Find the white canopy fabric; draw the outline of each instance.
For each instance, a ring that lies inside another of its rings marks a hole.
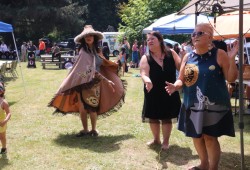
[[[207,0],[191,0],[188,4],[179,11],[178,14],[194,14],[195,12],[202,13],[211,13],[211,11],[213,7],[214,4],[219,4],[222,8],[224,12],[231,12],[237,10],[239,10],[239,0],[225,0],[221,1]],[[250,11],[250,0],[244,0],[244,10],[246,11]],[[194,4],[197,4],[197,11],[196,9],[196,5]],[[222,3],[223,2],[225,3]]]
[[[214,38],[217,39],[237,38],[239,37],[239,11],[234,11],[236,12],[232,12],[221,15],[217,17],[216,22],[214,26],[215,31],[214,32]],[[243,14],[243,31],[244,37],[250,37],[250,11],[244,11]]]

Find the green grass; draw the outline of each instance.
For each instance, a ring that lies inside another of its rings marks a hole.
[[[160,152],[160,148],[148,148],[145,143],[153,138],[148,124],[141,123],[141,112],[143,101],[143,85],[141,79],[132,75],[140,73],[138,69],[130,69],[123,79],[127,80],[128,84],[125,103],[119,111],[106,118],[99,119],[97,125],[100,132],[100,136],[96,138],[91,137],[81,138],[76,138],[75,135],[81,128],[81,124],[78,116],[74,115],[58,116],[51,114],[55,109],[46,107],[57,90],[62,81],[67,74],[67,70],[42,69],[40,63],[37,62],[38,69],[26,69],[26,63],[22,63],[18,68],[19,78],[14,80],[7,77],[6,88],[6,98],[10,105],[12,117],[8,124],[7,137],[8,141],[8,152],[7,157],[0,157],[0,169],[13,170],[36,170],[45,169],[56,170],[60,169],[93,170],[146,170],[161,169],[180,170],[198,164],[199,160],[190,138],[186,137],[176,129],[176,121],[175,121],[170,141],[170,149],[166,152]],[[240,169],[240,133],[238,127],[238,116],[235,116],[236,138],[224,137],[220,138],[222,153],[220,165],[220,169]],[[250,114],[244,117],[245,124],[244,135],[245,161],[247,168],[250,168]],[[24,82],[23,82],[20,70],[22,71]]]

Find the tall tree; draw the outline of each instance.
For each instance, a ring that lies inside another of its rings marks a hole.
[[[124,32],[129,39],[131,41],[135,39],[141,40],[142,38],[142,30],[146,27],[152,23],[157,19],[168,14],[170,14],[179,10],[185,5],[188,0],[177,0],[179,1],[173,0],[129,0],[128,4],[123,3],[119,6],[120,10],[119,11],[119,15],[121,18],[122,22],[123,23],[119,25],[119,31]]]

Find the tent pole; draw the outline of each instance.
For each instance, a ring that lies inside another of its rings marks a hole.
[[[244,124],[243,119],[244,111],[243,96],[244,92],[243,81],[243,72],[242,68],[243,62],[243,25],[243,0],[240,0],[239,3],[239,109],[240,107],[239,114],[239,120],[240,138],[241,156],[241,170],[243,170],[245,169],[244,156],[244,143],[243,134]]]
[[[15,47],[18,61],[20,69],[22,79],[25,93],[25,96],[27,94],[26,91],[25,84],[22,71],[20,61],[19,54],[16,44],[14,33],[12,31],[12,35]]]

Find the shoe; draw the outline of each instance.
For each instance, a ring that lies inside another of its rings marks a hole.
[[[88,136],[89,135],[89,131],[80,131],[77,135],[76,133],[76,137],[81,137]]]
[[[98,130],[91,130],[89,133],[90,136],[92,136],[96,137],[100,134],[96,131]]]
[[[0,154],[6,154],[7,152],[7,148],[2,148]]]

